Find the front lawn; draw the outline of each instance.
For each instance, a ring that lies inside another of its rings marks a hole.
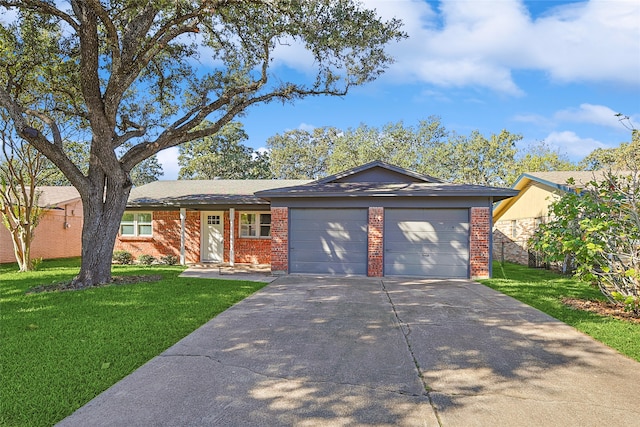
[[[575,309],[562,304],[562,297],[574,298],[590,300],[605,299],[597,288],[578,281],[570,277],[539,269],[533,269],[520,265],[509,263],[500,264],[496,262],[493,267],[493,279],[478,281],[498,291],[511,296],[560,320],[591,336],[597,340],[640,362],[640,323],[634,323]]]
[[[50,426],[67,416],[104,390],[227,308],[263,287],[264,283],[239,281],[184,278],[177,277],[185,268],[178,266],[114,266],[114,275],[138,275],[159,274],[163,277],[161,281],[107,286],[85,290],[26,294],[27,289],[71,279],[79,271],[79,260],[43,261],[37,272],[17,273],[16,265],[0,264],[0,412],[0,426]]]

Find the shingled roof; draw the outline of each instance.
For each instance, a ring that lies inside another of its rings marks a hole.
[[[494,201],[505,199],[516,195],[517,191],[511,189],[478,185],[457,184],[440,182],[428,183],[421,182],[407,183],[361,182],[339,183],[326,183],[314,182],[308,184],[283,188],[279,188],[257,192],[256,195],[269,200],[273,198],[336,197],[479,197],[493,197]]]
[[[203,207],[209,205],[232,204],[269,204],[264,200],[255,196],[254,192],[288,186],[304,184],[311,180],[168,180],[166,181],[157,181],[132,189],[127,204],[128,208],[152,208],[175,207]]]
[[[321,179],[300,185],[272,189],[256,192],[256,196],[270,200],[274,198],[316,198],[385,197],[493,197],[494,201],[501,200],[514,196],[518,192],[511,189],[477,185],[445,183],[438,179],[427,175],[420,174],[380,161],[376,161]]]

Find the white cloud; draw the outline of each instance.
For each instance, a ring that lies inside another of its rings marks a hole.
[[[436,12],[426,2],[417,0],[391,1],[368,0],[366,7],[376,8],[381,16],[388,19],[394,17],[402,19],[410,39],[389,47],[389,51],[397,60],[387,74],[405,80],[409,79],[447,87],[473,86],[486,88],[510,95],[521,95],[522,91],[513,79],[512,71],[531,70],[544,72],[553,80],[564,82],[587,81],[634,85],[640,85],[640,62],[637,55],[638,49],[640,2],[633,0],[593,0],[552,8],[543,16],[533,19],[522,0],[466,1],[442,0]]]
[[[567,122],[587,123],[612,128],[618,130],[622,130],[623,128],[619,122],[619,118],[615,116],[617,112],[605,106],[584,103],[577,108],[573,108],[557,111],[554,116],[556,120]]]
[[[577,159],[582,159],[594,150],[598,148],[608,148],[608,146],[597,140],[590,138],[580,138],[575,132],[569,131],[562,131],[560,132],[552,132],[544,139],[550,146],[557,149],[561,152],[566,153],[572,158]]]
[[[315,60],[313,54],[306,48],[302,42],[291,39],[283,39],[278,42],[275,49],[271,54],[271,58],[276,65],[284,65],[306,73],[314,72]]]
[[[162,178],[164,180],[176,180],[178,176],[179,170],[178,159],[179,151],[177,147],[172,147],[161,151],[157,155],[158,161],[162,166],[164,174]]]
[[[637,56],[640,33],[638,25],[640,18],[640,2],[633,0],[590,0],[557,8],[551,14],[536,21],[532,28],[536,43],[531,43],[532,66],[549,72],[553,78],[562,81],[604,81],[637,85],[640,80],[640,62]]]
[[[317,126],[311,124],[303,123],[305,122],[301,123],[300,124],[298,127],[299,130],[303,130],[309,132],[313,132]]]

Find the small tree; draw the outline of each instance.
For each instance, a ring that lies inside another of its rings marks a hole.
[[[629,164],[630,171],[618,172],[609,171],[603,174],[602,179],[594,180],[580,193],[567,193],[550,207],[552,221],[541,225],[530,242],[533,249],[543,253],[549,262],[566,262],[568,257],[573,257],[578,278],[596,283],[604,295],[612,302],[622,303],[627,309],[640,315],[640,174],[638,165]],[[634,130],[634,138],[631,147],[637,144],[638,132]]]
[[[45,169],[46,158],[35,149],[26,143],[22,144],[12,138],[5,126],[0,134],[2,141],[2,153],[0,159],[0,214],[4,225],[11,234],[15,257],[21,271],[30,271],[34,267],[31,257],[31,246],[34,236],[34,232],[44,211],[38,205],[39,193],[36,188],[38,181]]]

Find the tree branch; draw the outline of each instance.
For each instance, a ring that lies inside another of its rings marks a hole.
[[[26,111],[17,103],[12,100],[4,88],[0,87],[0,105],[7,109],[9,115],[14,122],[17,135],[27,141],[48,158],[62,170],[70,181],[77,187],[86,179],[77,166],[67,157],[63,150],[61,140],[60,143],[52,143],[41,133],[36,129],[29,126],[24,117]],[[59,130],[56,123],[51,121],[56,130],[51,129],[53,133],[58,132],[58,137],[60,137]],[[41,119],[37,114],[33,116]]]
[[[29,9],[38,11],[58,17],[70,25],[75,31],[79,31],[81,25],[75,21],[71,16],[61,11],[52,3],[36,0],[22,0],[18,1],[6,0],[0,0],[0,5],[9,8],[22,8],[25,4]]]

